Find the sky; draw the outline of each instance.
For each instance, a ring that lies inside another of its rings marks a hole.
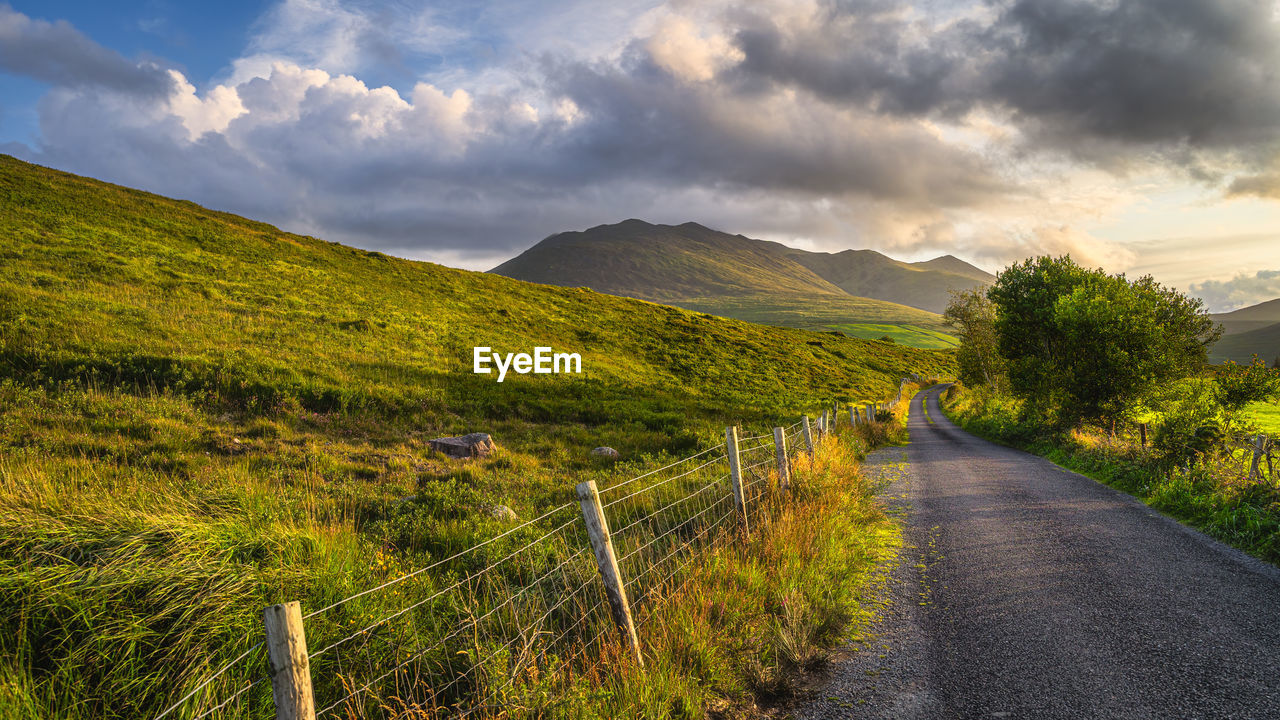
[[[206,3],[44,1],[0,3],[0,151],[24,160],[192,201],[330,240],[468,269],[488,269],[551,234],[634,218],[675,225],[686,221],[813,250],[871,248],[908,261],[952,253],[992,272],[1032,254],[1069,254],[1083,264],[1155,279],[1196,295],[1218,312],[1280,297],[1280,0],[613,0],[440,0],[298,0]]]

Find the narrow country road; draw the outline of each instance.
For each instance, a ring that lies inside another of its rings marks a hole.
[[[1130,497],[1029,454],[998,446],[965,433],[944,417],[937,404],[940,387],[920,392],[912,401],[909,446],[882,450],[870,462],[871,471],[887,473],[888,491],[906,518],[906,549],[890,583],[883,617],[857,651],[835,664],[830,680],[795,715],[804,718],[1280,718],[1280,572],[1164,517]]]

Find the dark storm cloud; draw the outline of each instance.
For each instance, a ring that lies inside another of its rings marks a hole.
[[[1135,145],[1164,144],[1219,149],[1274,142],[1280,125],[1280,42],[1275,3],[1252,0],[1117,0],[1109,3],[1084,0],[1019,0],[988,5],[991,17],[933,25],[929,19],[888,10],[885,2],[830,3],[823,17],[796,30],[757,16],[746,23],[735,39],[746,58],[737,72],[811,90],[829,99],[867,106],[885,114],[953,116],[979,107],[1005,111],[1034,139],[1070,149],[1096,140]]]
[[[0,70],[29,77],[58,86],[71,87],[103,87],[119,92],[157,97],[166,95],[174,85],[167,72],[156,66],[141,66],[96,43],[65,22],[50,22],[35,20],[15,11],[7,5],[0,5]]]
[[[852,193],[911,204],[930,203],[951,207],[973,204],[992,194],[1010,190],[976,153],[948,144],[914,124],[878,118],[854,108],[835,107],[822,103],[792,103],[768,97],[673,82],[638,52],[620,66],[576,62],[548,66],[544,73],[553,91],[574,101],[590,119],[567,136],[555,155],[588,180],[620,173],[681,185],[718,185],[811,195]]]

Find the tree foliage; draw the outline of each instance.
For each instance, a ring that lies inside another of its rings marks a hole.
[[[1234,414],[1252,402],[1273,401],[1280,397],[1280,370],[1268,367],[1264,361],[1256,356],[1250,364],[1243,365],[1228,361],[1216,371],[1214,379],[1218,388],[1218,399],[1223,408]]]
[[[943,314],[944,321],[956,331],[961,343],[956,353],[957,373],[960,381],[969,386],[983,385],[995,388],[1004,387],[1005,367],[1000,354],[995,326],[996,314],[994,305],[982,288],[952,292],[951,300]]]
[[[1194,374],[1207,363],[1207,349],[1220,335],[1199,299],[1190,298],[1147,277],[1129,282],[1124,275],[1109,275],[1100,269],[1084,269],[1066,256],[1058,258],[1042,257],[1014,265],[1001,272],[988,294],[995,307],[994,325],[999,353],[1006,360],[1011,391],[1064,424],[1091,422],[1112,425],[1158,386]]]

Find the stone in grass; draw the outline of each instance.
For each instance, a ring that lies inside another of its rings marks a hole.
[[[617,459],[620,455],[618,451],[610,447],[604,446],[594,448],[591,452],[591,455],[596,456],[605,457],[613,459]]]
[[[505,505],[496,505],[490,509],[489,514],[495,519],[503,521],[512,522],[516,521],[520,518],[512,509]]]
[[[471,433],[463,436],[437,438],[429,440],[429,445],[431,449],[456,458],[480,458],[487,457],[495,451],[496,446],[488,433]]]

